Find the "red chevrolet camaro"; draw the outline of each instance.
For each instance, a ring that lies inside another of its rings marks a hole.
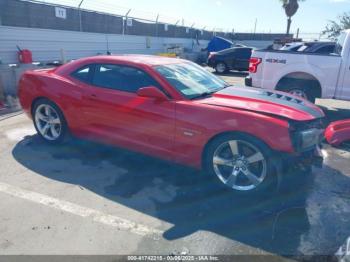
[[[122,147],[197,168],[205,169],[205,173],[217,177],[217,181],[226,187],[241,193],[250,193],[266,190],[275,184],[280,164],[297,160],[309,165],[315,160],[314,152],[317,151],[322,131],[323,112],[316,106],[306,101],[288,94],[257,89],[233,87],[199,66],[184,60],[151,56],[133,55],[123,56],[101,56],[81,59],[56,68],[26,72],[20,80],[19,91],[20,102],[25,112],[32,118],[38,134],[46,141],[53,144],[64,142],[68,135],[97,141]]]

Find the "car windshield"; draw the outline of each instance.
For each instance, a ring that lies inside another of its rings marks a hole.
[[[230,85],[229,84],[197,65],[192,63],[181,63],[177,64],[164,65],[155,67],[156,70],[174,87],[179,91],[186,97],[190,99],[194,99],[210,95]]]

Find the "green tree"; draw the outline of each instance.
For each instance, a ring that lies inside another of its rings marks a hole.
[[[282,7],[284,8],[286,16],[287,16],[287,35],[289,35],[292,22],[292,19],[291,19],[297,12],[299,8],[299,2],[304,1],[306,0],[280,0],[281,4],[282,2]]]
[[[339,35],[341,31],[346,29],[350,29],[350,12],[346,12],[339,16],[338,17],[338,21],[330,21],[328,25],[327,25],[325,29],[322,33],[331,39],[336,39]]]

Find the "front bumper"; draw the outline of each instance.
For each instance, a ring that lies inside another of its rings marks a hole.
[[[280,161],[281,159],[281,164],[280,168],[284,171],[288,171],[291,167],[310,167],[314,166],[315,167],[321,168],[323,167],[324,157],[322,151],[321,146],[317,146],[312,149],[311,150],[300,153],[282,155]]]
[[[350,119],[346,119],[348,120],[343,120],[331,123],[327,128],[325,134],[325,135],[327,142],[334,146],[339,146],[343,143],[349,140],[350,142]]]
[[[320,168],[322,168],[323,167],[324,157],[320,146],[317,146],[314,150],[310,151],[304,153],[299,156],[300,163],[307,166],[314,166]]]
[[[250,87],[254,86],[252,84],[252,80],[251,76],[247,76],[245,79],[245,85],[249,87]]]
[[[323,164],[324,158],[320,147],[317,147],[312,150],[302,153],[297,153],[292,155],[288,154],[280,154],[276,156],[275,167],[277,178],[277,192],[298,192],[293,196],[301,196],[304,194],[300,194],[305,185],[312,183],[313,176],[312,175],[312,166],[320,168],[324,165]]]

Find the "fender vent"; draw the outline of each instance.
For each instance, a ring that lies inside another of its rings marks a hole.
[[[294,97],[289,96],[286,94],[281,94],[267,91],[263,94],[271,98],[275,98],[283,100],[294,103],[299,104],[304,104],[304,101],[300,99],[298,99]]]

